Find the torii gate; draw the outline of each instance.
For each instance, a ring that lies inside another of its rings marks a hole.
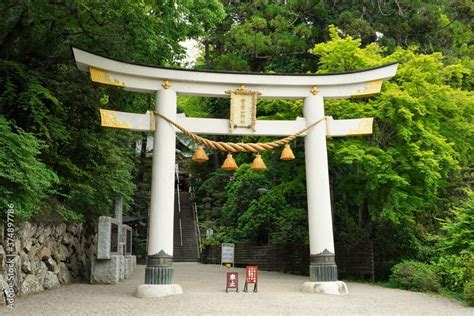
[[[156,93],[156,117],[150,112],[139,114],[101,110],[102,125],[139,131],[154,131],[154,148],[152,170],[151,204],[149,218],[148,256],[144,283],[137,288],[137,297],[157,297],[182,293],[181,287],[172,282],[174,268],[172,267],[173,245],[174,189],[176,129],[161,116],[168,118],[194,133],[232,135],[286,136],[296,132],[324,117],[324,99],[364,96],[380,93],[382,83],[395,75],[399,63],[393,63],[362,71],[322,75],[304,74],[267,74],[178,69],[140,65],[123,62],[101,56],[76,48],[72,48],[78,69],[89,73],[92,81],[142,93]],[[300,136],[305,136],[305,149],[310,249],[310,281],[303,284],[303,292],[334,294],[348,294],[345,283],[337,280],[337,269],[335,261],[326,142],[326,137],[334,137],[371,134],[373,118],[343,120],[333,120],[329,117]],[[256,121],[253,128],[241,127],[229,128],[229,120],[221,119],[188,118],[181,114],[177,115],[177,94],[182,95],[217,97],[228,97],[227,92],[239,87],[244,86],[259,92],[261,98],[304,99],[304,117],[291,121]]]

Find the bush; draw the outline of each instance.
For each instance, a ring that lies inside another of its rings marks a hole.
[[[0,114],[0,216],[2,211],[7,209],[7,205],[13,205],[15,212],[15,216],[17,220],[26,220],[39,211],[47,196],[52,190],[52,186],[59,181],[57,175],[51,170],[39,159],[40,151],[43,147],[42,143],[33,135],[25,132],[6,119],[6,118]],[[1,218],[5,218],[3,214]]]
[[[474,262],[474,256],[466,253],[462,255],[449,255],[441,257],[436,263],[435,266],[441,281],[442,286],[447,289],[454,292],[459,293],[463,293],[464,287],[467,283],[473,280]]]
[[[474,280],[472,280],[464,285],[464,298],[466,302],[467,302],[469,306],[474,306]]]
[[[390,282],[397,287],[409,290],[420,291],[430,291],[437,292],[440,288],[440,280],[436,273],[435,268],[431,265],[415,261],[406,260],[396,265],[392,268],[392,274],[390,278]]]
[[[453,254],[458,254],[463,252],[468,253],[474,256],[474,192],[471,190],[467,190],[466,193],[467,196],[465,200],[462,200],[460,205],[452,209],[451,212],[452,216],[442,221],[441,225],[442,235],[438,237],[438,248],[442,253]]]

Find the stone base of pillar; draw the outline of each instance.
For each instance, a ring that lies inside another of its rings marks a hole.
[[[172,284],[174,269],[172,265],[172,256],[168,255],[161,250],[158,254],[154,255],[149,255],[147,258],[147,266],[145,270],[145,284],[154,285],[165,285]]]
[[[147,266],[145,270],[145,284],[149,284],[153,285],[157,284],[161,285],[166,284],[171,284],[173,279],[174,267],[158,266]]]
[[[347,286],[344,282],[340,281],[333,281],[331,282],[305,282],[303,285],[303,292],[308,293],[322,294],[337,295],[348,295],[348,290]]]
[[[310,282],[305,282],[303,285],[303,292],[308,293],[340,295],[348,295],[348,290],[346,284],[341,281],[337,281],[337,267],[335,261],[335,255],[326,249],[324,251],[318,254],[310,256]]]
[[[310,268],[310,280],[313,282],[326,282],[337,281],[337,267],[334,263],[330,265],[310,265],[309,270]]]
[[[180,285],[176,284],[142,284],[137,287],[136,293],[136,297],[141,298],[156,298],[166,296],[182,294],[182,289]]]
[[[335,261],[335,255],[326,249],[324,251],[316,255],[310,255],[310,268],[309,266],[310,273],[310,282],[328,282],[337,281],[337,267]]]

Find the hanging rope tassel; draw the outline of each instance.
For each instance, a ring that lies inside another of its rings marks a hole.
[[[256,157],[253,162],[251,166],[251,169],[254,171],[263,171],[267,168],[260,154],[257,154]]]
[[[223,164],[221,168],[224,170],[229,171],[234,171],[238,169],[238,167],[234,159],[233,158],[232,154],[228,153],[227,156],[227,157]]]
[[[284,149],[282,151],[280,158],[282,160],[294,160],[295,158],[295,157],[289,144],[285,144]]]
[[[198,146],[195,152],[192,157],[192,160],[198,163],[203,163],[209,160],[208,156],[207,155],[202,146]]]

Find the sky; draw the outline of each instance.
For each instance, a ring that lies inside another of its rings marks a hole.
[[[186,58],[185,58],[183,63],[186,68],[192,68],[194,67],[196,58],[199,56],[200,52],[199,44],[196,40],[192,39],[187,40],[180,43],[182,46],[186,48]]]

